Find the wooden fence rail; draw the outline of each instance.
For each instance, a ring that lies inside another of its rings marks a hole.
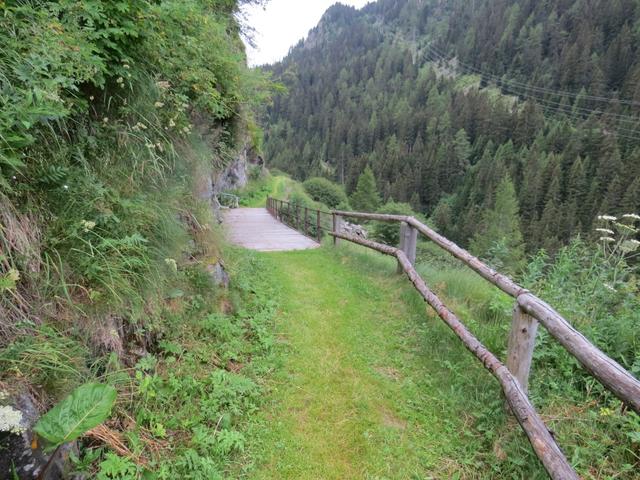
[[[411,226],[506,293],[516,299],[516,310],[520,309],[541,323],[558,342],[578,360],[580,364],[621,400],[640,415],[640,382],[620,365],[601,351],[572,326],[556,311],[546,303],[507,277],[495,271],[465,250],[440,235],[413,217],[336,211],[335,215],[370,220],[401,222]],[[528,331],[536,328],[527,320],[523,320],[519,312],[512,325],[515,331],[526,327]],[[518,379],[526,390],[526,382],[529,372],[518,365],[513,366],[520,371]],[[527,357],[517,355],[521,362],[530,364],[534,348],[528,348]],[[517,342],[513,349],[522,350]],[[511,348],[509,356],[516,356]],[[522,337],[512,332],[512,337]]]
[[[555,339],[580,362],[582,366],[625,404],[640,414],[640,381],[596,347],[549,305],[506,276],[492,269],[477,258],[411,216],[339,211],[326,212],[305,209],[305,218],[310,210],[317,214],[317,241],[321,240],[323,233],[330,235],[336,245],[339,239],[346,240],[394,257],[398,260],[398,271],[406,273],[420,294],[462,341],[465,345],[499,381],[510,409],[527,435],[536,454],[552,479],[579,479],[527,397],[528,381],[533,354],[538,323],[542,324]],[[430,289],[414,268],[418,232],[423,235],[472,269],[485,279],[515,299],[514,312],[509,340],[506,366],[480,343]],[[344,218],[400,223],[400,249],[343,233]],[[288,202],[269,198],[266,205],[272,215],[291,225],[292,218]],[[321,217],[325,219],[331,221],[321,222]],[[283,215],[285,204],[287,214]]]

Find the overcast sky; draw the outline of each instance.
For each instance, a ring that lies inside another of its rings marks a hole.
[[[260,65],[281,60],[288,52],[289,48],[306,36],[309,30],[316,26],[323,14],[332,5],[339,2],[336,0],[269,0],[265,8],[254,6],[246,9],[247,23],[256,30],[254,41],[257,45],[257,50],[247,46],[248,58],[250,65]],[[340,3],[354,6],[360,8],[373,0],[340,0]]]

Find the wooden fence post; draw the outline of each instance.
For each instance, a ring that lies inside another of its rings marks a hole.
[[[414,265],[416,258],[416,253],[418,230],[405,222],[401,222],[400,227],[400,236],[399,249],[404,252],[411,264]],[[397,273],[401,274],[405,272],[399,262],[398,264]]]
[[[322,239],[321,228],[321,214],[320,210],[317,210],[316,229],[316,234],[318,243],[321,243]]]
[[[296,218],[296,229],[299,230],[300,230],[300,208],[299,204],[296,204],[295,206]]]
[[[309,217],[308,207],[305,206],[304,226],[304,231],[305,235],[308,235],[308,231]]]
[[[334,213],[332,214],[333,226],[333,232],[336,233],[341,233],[342,227],[342,221],[341,216]],[[334,246],[336,246],[340,243],[338,238],[334,236],[333,238],[333,242]]]
[[[538,321],[533,317],[529,315],[516,303],[513,313],[512,326],[508,342],[508,350],[506,366],[518,381],[526,394],[528,390],[528,382],[538,326]]]

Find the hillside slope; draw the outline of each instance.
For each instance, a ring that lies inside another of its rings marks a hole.
[[[223,247],[212,212],[212,193],[231,186],[226,177],[238,176],[260,144],[260,132],[253,119],[252,106],[268,97],[269,86],[260,73],[248,70],[237,12],[244,0],[139,0],[31,1],[0,1],[0,310],[0,478],[70,478],[71,471],[96,479],[172,478],[219,479],[244,440],[238,430],[244,416],[255,408],[259,390],[252,372],[234,370],[234,364],[267,356],[266,337],[251,333],[269,322],[269,308],[256,299],[258,267],[221,258]],[[76,392],[107,391],[99,400],[114,399],[91,417],[79,407],[97,408],[96,398]],[[35,429],[46,411],[63,414],[49,429]],[[252,295],[240,280],[253,275]],[[235,268],[232,287],[225,267]],[[230,339],[218,333],[223,327],[234,336]]]
[[[279,63],[269,67],[290,93],[278,96],[267,112],[266,150],[272,164],[302,178],[321,174],[344,183],[350,194],[367,163],[372,167],[384,198],[411,203],[414,208],[432,215],[441,232],[463,244],[484,227],[481,212],[493,207],[497,187],[505,177],[515,185],[524,235],[530,252],[542,246],[553,252],[577,233],[590,235],[596,215],[633,213],[640,209],[640,133],[637,122],[640,111],[640,60],[638,56],[640,9],[632,0],[609,2],[590,0],[538,2],[531,0],[476,1],[378,0],[359,10],[338,4],[327,11],[319,25]]]

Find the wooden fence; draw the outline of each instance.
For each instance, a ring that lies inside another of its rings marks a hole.
[[[408,216],[339,211],[325,212],[305,208],[305,219],[309,214],[316,215],[318,226],[316,240],[321,241],[323,233],[333,237],[335,245],[340,239],[364,246],[397,259],[399,272],[405,272],[418,292],[460,339],[468,350],[495,376],[501,386],[510,409],[527,436],[536,454],[543,464],[551,478],[561,480],[579,478],[528,398],[527,394],[529,373],[532,361],[536,334],[539,322],[592,375],[631,409],[640,414],[640,382],[615,361],[606,355],[575,329],[552,307],[506,276],[495,271],[468,252],[434,231],[413,217]],[[421,234],[468,266],[485,279],[515,299],[511,331],[509,336],[506,366],[484,346],[429,288],[414,268],[418,233]],[[400,226],[400,244],[399,248],[378,243],[356,236],[344,233],[342,227],[344,218],[390,222],[398,222]],[[296,217],[282,213],[285,202],[269,198],[267,204],[271,214],[293,226],[292,220]]]

